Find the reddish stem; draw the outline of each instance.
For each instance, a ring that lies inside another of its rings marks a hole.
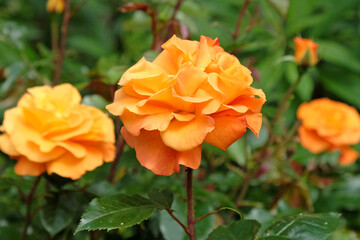
[[[125,144],[126,143],[124,139],[121,135],[119,129],[119,135],[116,146],[116,153],[115,158],[112,165],[109,176],[108,177],[108,182],[112,184],[114,184],[114,179],[116,171],[117,166],[119,162],[121,155],[122,155]]]
[[[65,0],[65,4],[64,15],[63,21],[61,29],[61,36],[60,47],[58,57],[56,61],[55,71],[54,75],[53,84],[54,86],[58,84],[60,79],[62,69],[63,61],[65,54],[65,47],[67,38],[69,21],[71,17],[70,12],[70,0]]]
[[[245,0],[245,1],[239,13],[239,15],[238,20],[236,25],[235,30],[232,37],[233,37],[233,40],[236,40],[239,34],[239,32],[241,25],[246,9],[250,2],[250,0]]]
[[[187,167],[186,170],[185,170],[187,174],[186,178],[187,198],[187,210],[188,214],[187,218],[188,222],[188,229],[190,240],[196,240],[195,229],[194,210],[193,196],[193,192],[192,187],[193,189],[192,177],[193,169]]]
[[[33,198],[34,195],[38,185],[41,179],[42,175],[39,175],[35,180],[32,187],[31,188],[29,193],[26,197],[25,199],[26,205],[26,212],[25,223],[21,237],[21,240],[24,240],[26,237],[28,226],[30,225],[31,221],[35,214],[36,214],[37,210],[32,213],[31,210],[31,205]]]

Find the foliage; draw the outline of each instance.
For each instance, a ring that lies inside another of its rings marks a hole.
[[[328,0],[252,0],[244,11],[238,37],[233,37],[239,13],[245,1],[231,0],[183,0],[177,12],[175,21],[169,25],[177,0],[135,1],[150,5],[145,11],[140,9],[117,11],[131,1],[127,0],[104,1],[71,0],[72,15],[70,22],[60,83],[70,82],[80,90],[84,104],[94,106],[106,112],[104,106],[111,102],[119,79],[123,73],[143,56],[152,61],[162,41],[154,44],[149,9],[156,10],[157,30],[161,40],[174,34],[197,41],[201,35],[219,38],[222,47],[238,57],[241,63],[250,69],[254,78],[253,86],[264,90],[268,98],[263,108],[263,126],[258,139],[249,132],[224,152],[204,143],[201,167],[194,171],[194,189],[195,219],[222,207],[232,208],[241,212],[241,216],[233,211],[217,211],[195,224],[198,239],[254,239],[263,240],[360,239],[360,194],[359,161],[348,167],[338,166],[339,151],[314,154],[309,152],[298,143],[296,111],[302,102],[321,97],[326,97],[349,104],[360,110],[360,43],[359,20],[360,4],[358,0],[343,0],[340,5]],[[184,172],[167,177],[155,175],[138,163],[133,149],[125,145],[111,180],[112,163],[107,163],[75,181],[52,175],[43,175],[28,205],[27,200],[35,179],[29,176],[21,177],[14,173],[15,162],[0,151],[0,237],[6,239],[65,239],[83,240],[136,239],[157,239],[182,240],[187,239],[185,232],[166,212],[170,210],[181,222],[186,223],[186,191],[184,187]],[[46,13],[46,0],[2,0],[0,4],[0,118],[1,122],[5,111],[14,106],[27,88],[52,83],[55,69],[54,62],[58,55],[55,39],[59,40],[63,14]],[[319,62],[316,66],[305,68],[298,67],[293,60],[294,47],[293,40],[295,36],[310,38],[319,44]],[[274,124],[274,118],[288,89],[298,78],[299,84],[280,117]],[[24,236],[27,216],[32,216]],[[353,147],[360,152],[360,144]],[[121,124],[115,119],[118,129]]]

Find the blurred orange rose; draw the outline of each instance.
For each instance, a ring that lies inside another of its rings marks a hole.
[[[64,84],[52,88],[48,86],[36,87],[28,89],[28,93],[24,94],[19,101],[17,106],[6,111],[3,124],[0,130],[4,133],[0,135],[0,149],[7,154],[18,161],[15,167],[15,172],[20,175],[27,175],[36,176],[41,174],[46,171],[49,174],[55,173],[61,176],[76,179],[80,178],[86,171],[90,171],[103,164],[103,161],[108,162],[113,160],[115,151],[114,142],[114,128],[112,120],[104,113],[93,107],[80,104],[81,97],[78,91],[71,84]]]
[[[65,1],[63,0],[48,0],[47,5],[47,11],[50,12],[62,13],[64,10],[65,5]]]
[[[180,168],[179,164],[195,169],[200,166],[202,145],[204,141],[225,150],[245,133],[248,127],[258,136],[262,122],[262,115],[260,111],[265,101],[265,95],[261,90],[250,87],[252,81],[251,72],[239,62],[236,57],[226,52],[219,46],[218,39],[213,40],[207,37],[201,36],[200,42],[196,41],[182,40],[174,36],[162,45],[163,50],[153,62],[149,62],[143,58],[136,64],[125,72],[118,84],[124,86],[116,92],[114,103],[107,106],[108,111],[122,119],[124,126],[121,131],[128,144],[136,150],[138,160],[145,167],[160,175],[170,175],[175,171],[179,172]]]
[[[308,65],[313,66],[317,64],[318,60],[317,52],[318,44],[314,42],[310,39],[306,39],[298,37],[294,37],[295,49],[295,62],[300,65]]]
[[[339,161],[341,165],[347,165],[353,163],[358,158],[358,152],[348,146],[359,143],[360,139],[360,116],[356,109],[343,103],[334,101],[327,98],[320,98],[307,103],[303,103],[299,108],[297,112],[297,116],[303,122],[299,129],[300,142],[303,146],[313,153],[320,153],[324,151],[341,150],[341,155]]]

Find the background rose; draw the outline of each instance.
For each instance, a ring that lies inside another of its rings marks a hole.
[[[114,128],[113,123],[109,117],[99,110],[93,107],[80,104],[81,97],[78,91],[70,84],[64,84],[52,88],[48,86],[36,87],[28,89],[28,93],[24,94],[19,101],[17,106],[6,111],[4,121],[1,129],[3,133],[0,137],[0,149],[7,154],[18,161],[15,167],[15,172],[20,175],[29,175],[36,176],[42,174],[45,170],[49,174],[55,173],[61,176],[76,179],[80,178],[86,171],[92,170],[101,165],[103,161],[108,162],[113,160],[114,156]]]
[[[340,164],[346,165],[352,163],[358,158],[358,152],[350,148],[347,146],[357,144],[360,140],[360,118],[359,114],[355,108],[343,103],[334,101],[327,98],[320,98],[307,103],[303,103],[299,108],[297,114],[298,118],[303,122],[299,129],[300,142],[305,148],[314,153],[319,153],[328,150],[333,150],[337,149],[341,150]]]
[[[218,41],[202,36],[200,42],[183,40],[174,36],[162,45],[164,51],[152,62],[148,62],[144,58],[124,73],[119,83],[123,87],[116,92],[114,103],[106,107],[112,114],[120,116],[124,124],[122,134],[129,145],[135,148],[139,162],[157,174],[168,175],[180,170],[179,163],[195,169],[199,167],[201,158],[201,146],[204,141],[224,150],[244,134],[248,126],[257,136],[260,130],[262,119],[261,108],[266,99],[263,91],[249,86],[252,82],[251,72],[239,62],[235,56],[225,52],[219,45]]]
[[[297,64],[304,65],[308,65],[313,66],[317,64],[318,60],[317,50],[318,48],[318,44],[314,42],[310,39],[300,38],[301,37],[296,37],[294,38],[295,48],[295,61]]]

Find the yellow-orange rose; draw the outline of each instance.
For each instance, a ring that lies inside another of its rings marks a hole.
[[[114,142],[114,128],[112,120],[104,113],[93,107],[80,104],[81,97],[76,88],[69,84],[64,84],[52,88],[48,86],[36,87],[28,89],[28,93],[24,94],[19,101],[17,106],[5,112],[4,121],[1,127],[2,134],[0,136],[0,150],[17,160],[15,168],[15,172],[20,175],[26,175],[37,176],[46,171],[49,174],[55,173],[61,176],[76,179],[80,178],[86,171],[90,171],[103,164],[103,161],[108,162],[113,160],[115,151]]]
[[[123,122],[122,134],[129,145],[135,148],[138,160],[145,167],[160,175],[170,175],[175,171],[179,172],[180,168],[179,164],[195,169],[199,167],[201,159],[201,148],[204,141],[225,150],[246,132],[246,128],[250,128],[257,136],[261,128],[262,118],[260,111],[265,100],[265,95],[261,90],[250,87],[252,81],[251,72],[239,62],[236,57],[226,52],[219,46],[218,39],[213,40],[207,37],[202,36],[200,42],[196,41],[182,40],[174,36],[162,45],[163,50],[153,62],[148,62],[144,58],[124,73],[119,83],[123,87],[116,92],[114,102],[106,107],[112,114],[120,116]]]
[[[325,151],[340,150],[341,154],[339,161],[341,165],[347,165],[353,163],[358,158],[358,152],[350,148],[349,145],[357,144],[360,140],[360,116],[355,108],[343,103],[334,101],[327,98],[320,98],[307,103],[303,103],[299,108],[297,112],[297,116],[303,122],[299,129],[300,142],[305,148],[314,153],[320,153]]]
[[[318,44],[314,42],[310,39],[306,39],[298,37],[294,37],[295,49],[295,62],[300,65],[308,65],[313,66],[317,64],[318,60],[317,52]]]
[[[65,5],[65,1],[63,0],[48,0],[47,5],[47,11],[50,12],[62,13],[64,10]]]

